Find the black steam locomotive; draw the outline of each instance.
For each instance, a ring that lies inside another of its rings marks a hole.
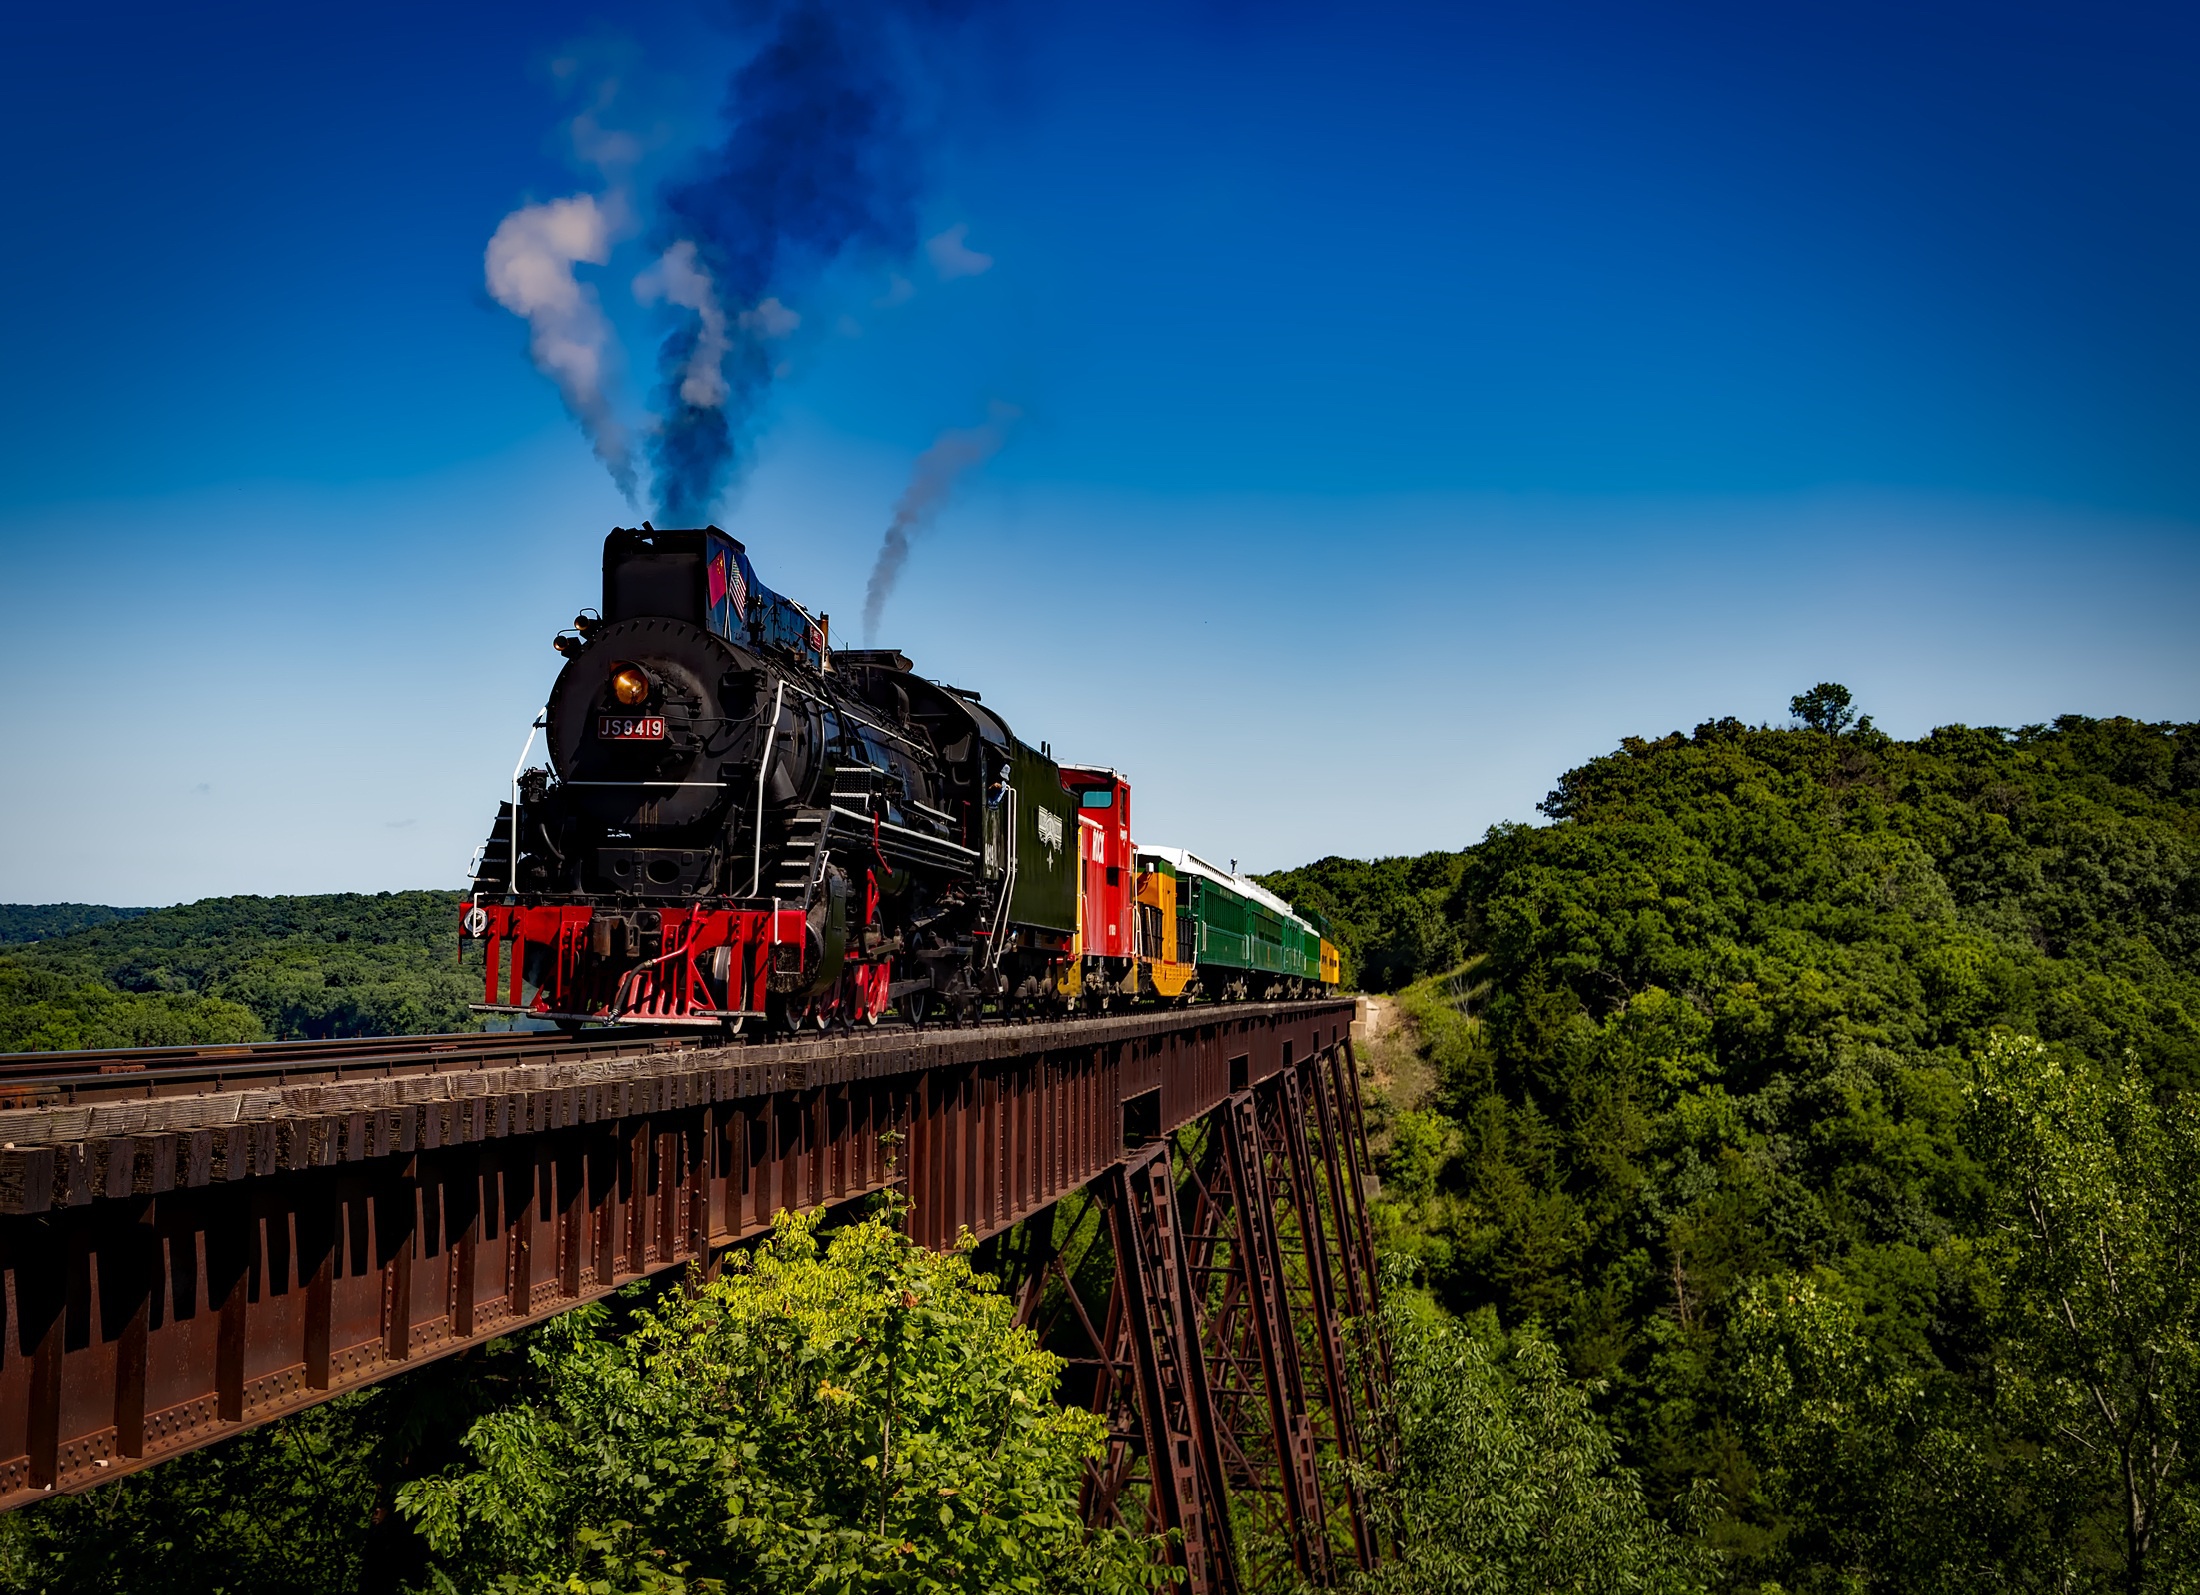
[[[1263,992],[1335,981],[1333,949],[1289,957],[1314,934],[1306,921],[1256,887],[1168,849],[1134,880],[1127,784],[1112,771],[1057,766],[1046,747],[1025,744],[970,691],[926,680],[895,650],[831,650],[825,622],[760,583],[741,543],[716,528],[665,530],[614,530],[604,544],[602,606],[556,640],[566,659],[542,716],[550,764],[521,770],[476,863],[464,930],[488,942],[485,1012],[546,1017],[569,1027],[592,1021],[698,1025],[874,1023],[893,1007],[916,1023],[937,1009],[967,1019],[985,1006],[1063,1008],[1109,994],[1181,996],[1199,989],[1191,877],[1274,925],[1246,931],[1230,962],[1268,966]],[[1238,978],[1215,985],[1236,995],[1255,989]]]

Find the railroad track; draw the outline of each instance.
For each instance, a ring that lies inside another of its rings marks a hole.
[[[0,1054],[0,1110],[204,1094],[248,1088],[323,1083],[652,1055],[688,1047],[726,1045],[719,1031],[657,1031],[609,1028],[570,1035],[560,1032],[464,1032],[398,1036]],[[1012,1017],[990,1015],[959,1027],[928,1027],[981,1029],[1020,1022]],[[783,1042],[830,1041],[832,1033],[814,1032],[769,1038]],[[1238,1004],[1200,1003],[1197,1007],[1229,1010]],[[903,1028],[899,1020],[878,1028]]]
[[[571,1038],[560,1032],[465,1032],[406,1036],[0,1054],[0,1109],[207,1093],[243,1088],[348,1081],[397,1075],[495,1069],[531,1064],[646,1055],[698,1044],[705,1036],[658,1033],[587,1033]]]

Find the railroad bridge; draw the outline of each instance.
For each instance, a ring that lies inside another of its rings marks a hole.
[[[762,1044],[500,1034],[0,1058],[0,1510],[101,1483],[691,1263],[769,1229],[776,1214],[900,1189],[911,1237],[935,1249],[974,1235],[1030,1325],[1070,1361],[1064,1392],[1109,1419],[1110,1451],[1085,1482],[1087,1517],[1173,1530],[1192,1591],[1256,1588],[1287,1568],[1318,1584],[1380,1553],[1350,1465],[1384,1460],[1384,1380],[1349,1001],[1200,1006],[1064,1022],[864,1031]]]

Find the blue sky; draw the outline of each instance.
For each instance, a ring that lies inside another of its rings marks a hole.
[[[1794,691],[1839,678],[1896,733],[2078,712],[2200,719],[2200,14],[2173,6],[1129,6],[999,9],[945,43],[928,70],[919,237],[956,234],[991,266],[955,277],[928,252],[848,260],[805,287],[750,473],[720,508],[770,581],[855,628],[874,549],[915,457],[938,435],[1012,404],[1022,419],[919,542],[879,637],[1002,706],[1025,736],[1133,776],[1141,834],[1261,866],[1461,844],[1532,809],[1559,771],[1614,744],[1724,714],[1777,721]],[[0,51],[17,66],[0,121],[19,159],[0,271],[0,587],[11,597],[0,666],[26,689],[0,696],[0,899],[160,902],[219,893],[454,884],[555,669],[549,634],[592,598],[597,542],[626,506],[483,281],[483,248],[516,207],[607,188],[575,148],[577,111],[636,140],[626,181],[641,215],[713,138],[741,41],[706,9],[391,5],[341,19],[295,8],[89,6],[0,13]],[[644,416],[664,310],[629,287],[655,256],[646,224],[581,272],[620,334],[622,416]]]

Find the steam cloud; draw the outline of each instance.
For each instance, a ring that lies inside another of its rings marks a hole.
[[[746,463],[772,383],[789,368],[781,345],[803,326],[796,305],[830,268],[850,258],[894,270],[885,306],[915,294],[900,268],[916,256],[924,156],[917,74],[952,28],[987,0],[731,0],[731,11],[753,46],[727,87],[725,140],[661,193],[645,232],[657,258],[632,281],[639,302],[666,308],[674,324],[659,349],[656,413],[645,426],[659,524],[700,525]],[[592,286],[575,275],[576,264],[608,265],[613,243],[631,230],[630,173],[643,152],[643,140],[604,124],[619,85],[614,78],[568,124],[575,156],[602,171],[606,191],[524,206],[504,218],[486,249],[486,283],[499,304],[528,320],[533,361],[552,380],[624,494],[637,499],[635,448],[616,417],[611,394],[619,343]],[[960,224],[923,241],[942,282],[983,273],[993,258],[968,247]],[[553,70],[570,77],[578,61],[560,61]]]
[[[722,367],[729,348],[727,319],[710,274],[698,264],[695,244],[682,239],[665,252],[658,262],[634,281],[635,297],[646,305],[661,299],[695,312],[697,319],[692,343],[680,375],[679,394],[682,403],[704,408],[722,405],[728,395]]]
[[[999,452],[1021,412],[1017,407],[995,402],[987,422],[973,428],[946,430],[918,457],[886,531],[867,585],[864,612],[866,641],[874,640],[879,620],[909,556],[912,538],[936,518],[961,477]]]
[[[487,286],[500,305],[529,321],[531,356],[538,369],[551,378],[597,454],[629,501],[637,497],[636,471],[628,440],[612,409],[606,380],[616,339],[592,288],[577,281],[575,263],[607,263],[615,231],[616,207],[586,194],[520,208],[504,218],[487,247],[484,264]]]
[[[763,42],[734,76],[728,95],[729,134],[694,176],[663,194],[666,235],[692,243],[698,267],[715,283],[720,304],[742,308],[723,329],[724,349],[702,312],[673,331],[661,348],[662,420],[652,447],[656,499],[664,522],[679,525],[704,520],[730,479],[742,467],[778,362],[768,344],[793,332],[799,318],[785,306],[834,262],[853,253],[905,259],[915,249],[922,160],[905,69],[912,37],[949,18],[937,0],[875,0],[857,6],[814,0],[781,0],[758,7]],[[721,374],[715,388],[695,382],[698,361]],[[718,393],[716,402],[697,402],[705,391]]]

